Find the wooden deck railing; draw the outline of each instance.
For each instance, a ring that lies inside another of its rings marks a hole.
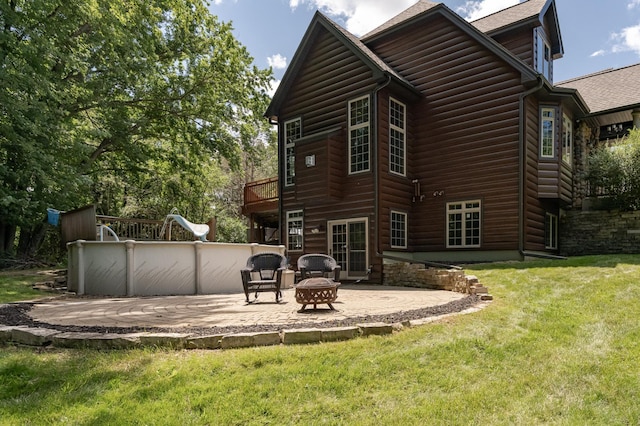
[[[114,231],[120,240],[132,239],[141,241],[167,239],[169,238],[169,229],[166,230],[165,235],[160,235],[164,221],[158,220],[132,219],[108,216],[96,215],[97,223],[107,226]],[[195,239],[191,233],[174,222],[171,225],[170,239],[174,241],[190,241]]]
[[[269,201],[273,201],[277,200],[279,195],[278,190],[278,177],[271,178],[247,183],[244,188],[244,204],[247,205]]]

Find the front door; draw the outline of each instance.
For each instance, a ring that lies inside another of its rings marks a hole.
[[[352,279],[366,278],[368,266],[368,222],[366,218],[360,218],[356,219],[352,219],[328,222],[329,236],[329,253],[341,267],[341,277]]]

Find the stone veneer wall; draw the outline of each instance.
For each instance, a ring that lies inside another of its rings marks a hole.
[[[391,286],[401,286],[453,291],[468,294],[475,294],[484,295],[483,299],[490,300],[488,293],[488,289],[478,282],[477,277],[470,275],[465,275],[464,270],[427,268],[422,264],[412,264],[404,262],[384,264],[383,284]]]
[[[608,211],[576,211],[566,211],[561,219],[560,232],[560,254],[566,256],[602,254],[618,254],[622,253],[629,254],[640,253],[640,211],[630,212]]]

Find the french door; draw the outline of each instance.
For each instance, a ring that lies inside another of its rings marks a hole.
[[[329,245],[328,249],[329,253],[341,267],[341,278],[352,279],[366,278],[368,266],[368,222],[367,218],[358,218],[354,219],[342,220],[328,222],[329,238]]]

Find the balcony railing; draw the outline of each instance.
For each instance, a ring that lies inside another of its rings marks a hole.
[[[247,183],[244,188],[244,204],[245,206],[253,204],[278,200],[279,193],[278,192],[278,177],[271,178]]]

